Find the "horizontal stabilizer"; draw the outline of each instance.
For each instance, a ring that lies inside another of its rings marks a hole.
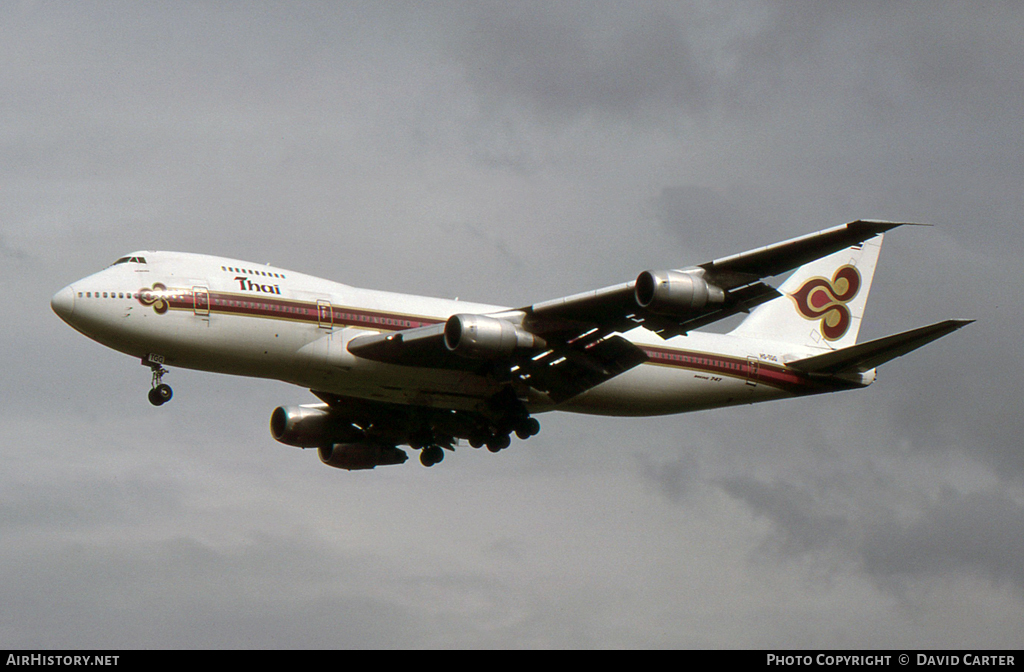
[[[789,367],[806,373],[833,374],[852,372],[864,372],[910,352],[965,326],[974,320],[947,320],[942,322],[893,335],[789,363]]]

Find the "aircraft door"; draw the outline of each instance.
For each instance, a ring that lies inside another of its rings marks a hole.
[[[318,299],[317,302],[318,324],[320,328],[327,329],[333,329],[333,307],[330,301],[323,299]]]
[[[756,386],[759,372],[759,361],[757,357],[751,356],[747,358],[747,375],[746,384],[752,386]]]
[[[210,313],[210,299],[208,289],[202,286],[195,286],[192,288],[194,311],[195,315],[200,316],[208,317]]]

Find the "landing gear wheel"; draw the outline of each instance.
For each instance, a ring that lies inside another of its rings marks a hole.
[[[159,363],[163,361],[163,358],[151,355],[142,359],[142,364],[151,368],[152,372],[152,388],[148,394],[148,398],[151,404],[155,406],[160,406],[172,399],[173,392],[170,386],[162,383],[162,377],[170,372]]]
[[[539,433],[540,428],[540,424],[535,418],[526,418],[514,429],[518,439],[525,440]]]
[[[440,462],[444,459],[444,450],[439,446],[434,445],[426,447],[421,450],[420,457],[421,464],[426,467],[430,467]]]
[[[166,384],[161,384],[151,389],[148,395],[150,403],[156,406],[160,406],[170,401],[173,395],[173,392],[170,386]]]
[[[173,396],[173,390],[169,385],[165,384],[159,384],[155,389],[156,394],[163,404],[170,401]]]
[[[531,436],[538,434],[540,430],[540,425],[539,421],[534,418],[529,418],[526,423]]]
[[[496,435],[491,437],[486,444],[489,451],[493,453],[496,453],[503,449],[508,448],[511,442],[510,437],[506,434],[501,435]]]

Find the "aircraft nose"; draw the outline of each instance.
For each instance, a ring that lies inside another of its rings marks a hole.
[[[51,307],[56,314],[64,320],[68,321],[74,310],[75,293],[70,285],[55,293],[51,300]]]

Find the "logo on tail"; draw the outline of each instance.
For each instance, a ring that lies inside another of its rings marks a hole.
[[[861,287],[861,275],[854,266],[844,265],[836,271],[831,281],[823,277],[812,277],[802,284],[796,292],[790,294],[801,316],[809,320],[820,320],[820,331],[826,340],[833,341],[843,338],[851,324],[851,316],[846,304],[856,296]]]

